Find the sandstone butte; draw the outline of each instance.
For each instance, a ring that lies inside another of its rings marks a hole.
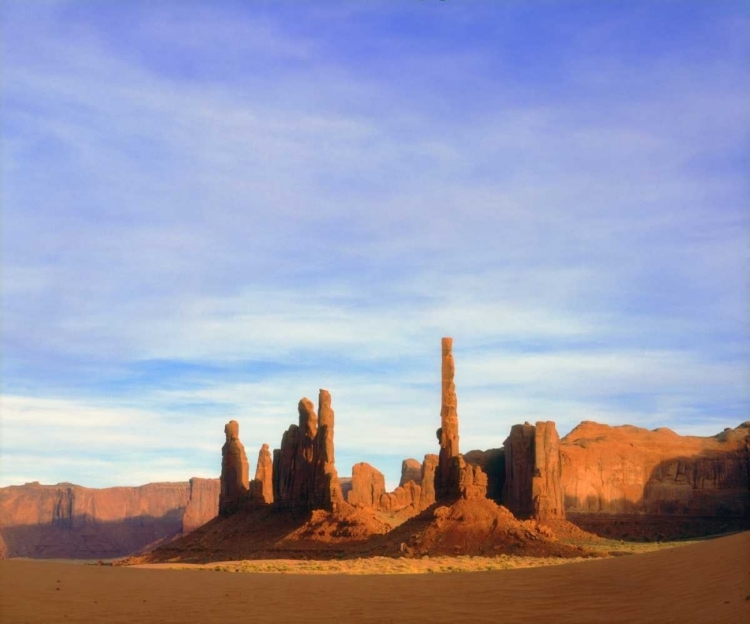
[[[45,558],[102,559],[123,556],[187,533],[216,517],[219,497],[219,479],[192,478],[189,482],[173,483],[153,483],[137,487],[87,488],[71,484],[43,485],[36,483],[0,488],[0,553],[6,556]]]
[[[625,425],[618,428],[585,421],[561,440],[552,421],[514,425],[501,448],[460,454],[458,408],[452,338],[441,340],[442,369],[440,427],[437,431],[438,453],[404,460],[398,488],[387,493],[383,473],[367,463],[354,464],[351,477],[340,478],[335,465],[334,416],[330,392],[319,390],[317,414],[309,398],[299,400],[297,421],[282,436],[280,447],[271,452],[266,443],[259,450],[254,480],[249,480],[249,465],[236,420],[226,424],[220,479],[191,479],[189,483],[151,484],[137,488],[88,489],[68,484],[0,487],[0,553],[9,556],[96,558],[113,557],[178,539],[154,550],[151,560],[184,558],[187,551],[246,558],[312,551],[323,557],[344,546],[361,554],[398,553],[402,554],[522,552],[574,556],[554,540],[554,531],[571,531],[570,519],[582,527],[604,534],[644,537],[680,536],[680,531],[707,532],[750,526],[750,422],[711,437],[680,436],[667,429],[648,430]]]

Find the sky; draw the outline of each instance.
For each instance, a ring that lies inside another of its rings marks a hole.
[[[2,364],[0,484],[72,482],[93,488],[219,476],[225,422],[237,419],[252,471],[262,442],[278,448],[283,431],[297,420],[297,402],[328,388],[336,415],[336,466],[347,477],[354,463],[365,460],[384,472],[389,488],[397,486],[402,459],[438,452],[435,431],[440,424],[440,338],[453,336],[462,451],[499,447],[514,423],[554,420],[562,436],[585,419],[709,436],[750,419],[750,177],[750,9],[745,2],[379,1],[253,2],[5,0],[2,4]]]

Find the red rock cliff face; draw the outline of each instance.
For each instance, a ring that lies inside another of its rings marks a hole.
[[[503,498],[503,504],[519,518],[533,518],[541,520],[565,519],[565,513],[562,484],[562,466],[560,450],[560,440],[553,421],[539,421],[535,426],[528,423],[513,426],[510,434],[504,444],[505,468],[505,480]]]
[[[182,534],[185,535],[214,518],[217,514],[218,502],[220,494],[220,479],[191,478],[189,482],[189,496],[187,504],[182,520]]]
[[[6,557],[102,559],[127,555],[160,540],[172,538],[203,524],[217,515],[219,479],[194,479],[189,483],[155,483],[142,486],[93,489],[70,484],[46,485],[30,484],[0,488],[0,541],[5,543]]]
[[[382,496],[386,495],[385,484],[385,479],[383,474],[371,465],[365,462],[360,462],[352,467],[351,489],[348,493],[347,497],[347,501],[350,505],[372,508],[379,508]]]
[[[562,481],[566,509],[571,513],[676,515],[742,517],[750,514],[750,422],[711,437],[681,436],[664,427],[652,431],[628,425],[613,427],[585,421],[563,438],[560,448],[563,462]]]

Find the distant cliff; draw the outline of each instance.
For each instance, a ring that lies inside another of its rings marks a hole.
[[[0,557],[100,559],[123,556],[187,533],[215,517],[218,511],[219,479],[192,478],[189,482],[147,484],[139,487],[120,487],[93,489],[71,484],[43,485],[36,483],[0,488]]]
[[[580,424],[561,440],[560,449],[562,460],[562,482],[566,511],[575,514],[639,514],[733,518],[747,516],[750,506],[750,421],[711,437],[681,436],[666,428],[650,430],[627,425],[613,427],[588,421]]]

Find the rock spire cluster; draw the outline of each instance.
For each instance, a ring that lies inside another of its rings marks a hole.
[[[334,413],[331,407],[331,396],[327,390],[321,389],[319,393],[319,418],[311,401],[304,397],[298,404],[299,421],[296,425],[291,425],[283,435],[280,449],[274,450],[273,465],[273,495],[275,504],[281,508],[305,510],[320,509],[334,510],[343,501],[343,497],[334,461]]]

